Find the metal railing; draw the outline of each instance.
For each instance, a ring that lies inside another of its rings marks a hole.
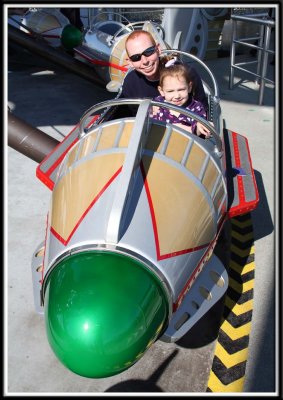
[[[275,54],[275,51],[269,49],[270,44],[271,30],[275,25],[274,21],[266,18],[269,14],[257,14],[255,15],[247,15],[243,16],[237,15],[231,15],[232,25],[231,50],[230,71],[229,88],[233,90],[234,80],[234,73],[235,69],[241,70],[256,77],[255,82],[259,84],[259,95],[258,104],[262,106],[265,85],[266,81],[274,85],[276,83],[266,77],[268,57],[269,54]],[[257,61],[248,61],[239,63],[235,63],[236,44],[241,45],[258,50]],[[237,38],[237,22],[240,21],[260,25],[260,29],[259,36],[244,38]],[[243,68],[243,66],[249,65],[257,63],[257,72],[255,73],[247,69]],[[250,43],[248,42],[251,41],[258,42],[258,45]]]

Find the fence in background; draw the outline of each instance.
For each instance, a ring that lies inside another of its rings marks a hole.
[[[230,89],[233,89],[234,81],[234,75],[235,69],[241,70],[256,77],[255,83],[259,83],[259,95],[258,104],[262,106],[265,84],[268,82],[274,85],[276,83],[266,77],[268,57],[269,53],[275,55],[275,51],[270,49],[270,45],[271,29],[275,27],[275,22],[265,14],[249,15],[242,16],[238,15],[231,15],[232,25],[231,47],[230,70],[229,85]],[[236,44],[246,46],[257,50],[257,60],[253,61],[248,61],[237,63],[235,63]],[[260,31],[258,36],[245,38],[237,38],[237,22],[239,21],[255,24],[258,24]],[[257,73],[253,72],[243,67],[249,65],[257,63]],[[251,42],[254,42],[258,44],[249,43]]]

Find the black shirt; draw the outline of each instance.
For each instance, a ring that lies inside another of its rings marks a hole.
[[[122,89],[121,98],[154,98],[160,94],[157,88],[159,84],[159,80],[153,81],[149,81],[144,75],[140,73],[135,70],[131,70],[127,75],[124,80]]]

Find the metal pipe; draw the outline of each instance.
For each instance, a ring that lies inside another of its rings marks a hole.
[[[101,87],[105,87],[105,83],[97,76],[93,68],[77,60],[73,57],[61,51],[55,49],[50,46],[42,41],[40,42],[29,36],[29,35],[10,25],[9,24],[8,31],[8,36],[10,40],[27,49],[61,66],[66,68],[97,85]]]
[[[231,58],[230,59],[230,66],[229,85],[229,89],[232,90],[234,85],[234,75],[235,57],[235,44],[237,25],[236,23],[233,19],[232,21],[232,33],[230,49]]]
[[[259,24],[258,23],[265,25],[267,25],[273,27],[275,26],[275,22],[273,20],[269,19],[263,20],[265,19],[256,18],[241,16],[236,15],[232,14],[231,16],[231,20],[234,20],[248,22]]]
[[[50,136],[38,129],[30,125],[18,117],[14,115],[8,110],[8,145],[17,151],[28,157],[34,161],[40,163],[60,142],[54,138]]]
[[[269,14],[267,13],[255,13],[251,14],[243,14],[242,16],[246,18],[247,17],[257,18],[260,17],[269,17]]]
[[[263,51],[263,55],[262,66],[260,83],[259,96],[259,105],[262,105],[265,86],[265,81],[264,79],[266,74],[268,58],[268,54],[266,50],[269,48],[271,33],[271,27],[266,25],[265,29],[264,42]]]
[[[91,14],[91,8],[88,8],[88,24],[87,29],[90,30],[92,25]]]
[[[257,63],[257,74],[259,75],[261,71],[262,55],[262,49],[264,38],[265,29],[264,25],[261,25],[260,28],[260,38],[258,44],[258,45],[260,48],[259,50],[258,48]],[[255,81],[258,85],[259,83],[259,79],[256,79]]]
[[[275,22],[271,20],[264,20],[260,19],[243,17],[231,15],[232,25],[231,52],[230,71],[230,75],[229,86],[231,90],[233,88],[234,74],[235,69],[241,70],[247,73],[256,77],[255,82],[260,84],[259,93],[259,98],[258,102],[262,106],[265,85],[266,81],[272,82],[265,77],[266,72],[267,68],[268,54],[275,53],[269,49],[271,30],[275,25]],[[250,47],[256,48],[258,50],[257,61],[257,74],[250,71],[240,67],[240,65],[247,65],[253,62],[249,62],[239,63],[235,64],[235,42],[245,46]],[[238,38],[236,41],[236,33],[237,21],[240,21],[256,23],[260,25],[260,35],[258,38],[259,42],[258,45],[253,45],[244,41],[250,40],[250,38],[240,39]]]

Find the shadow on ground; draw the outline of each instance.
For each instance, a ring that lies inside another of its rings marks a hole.
[[[178,353],[178,349],[174,350],[152,375],[146,380],[132,379],[124,381],[114,385],[106,390],[105,392],[162,392],[162,389],[157,385],[157,381],[164,372],[170,363],[176,356]]]

